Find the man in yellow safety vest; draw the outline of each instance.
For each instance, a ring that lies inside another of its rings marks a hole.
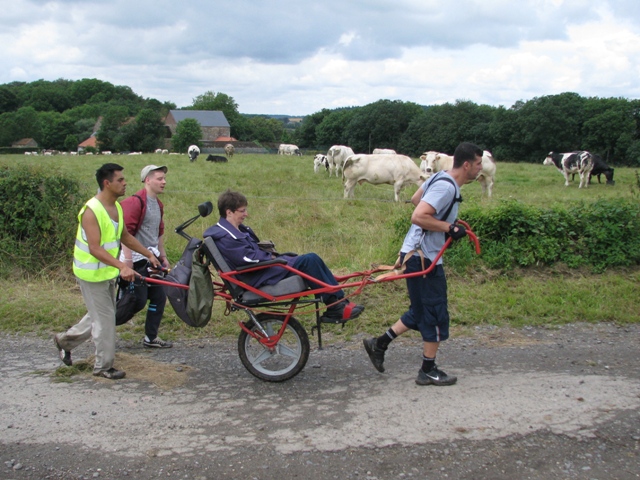
[[[160,261],[124,228],[124,221],[122,209],[117,199],[125,194],[126,184],[122,166],[112,163],[108,163],[101,166],[95,173],[99,188],[97,195],[89,200],[80,211],[78,217],[79,222],[74,249],[73,270],[81,290],[88,312],[78,323],[65,332],[54,336],[54,342],[59,351],[61,360],[67,365],[72,365],[71,350],[92,337],[95,344],[95,361],[93,375],[110,379],[124,379],[125,373],[114,368],[116,334],[115,329],[116,302],[115,297],[116,278],[120,275],[124,280],[133,281],[137,274],[134,270],[118,259],[121,243],[130,249],[144,255],[154,267],[161,267]]]

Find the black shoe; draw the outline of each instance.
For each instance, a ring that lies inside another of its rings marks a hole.
[[[345,299],[339,303],[328,308],[320,318],[321,322],[325,323],[342,324],[349,320],[355,319],[364,311],[365,307],[361,305],[352,304]],[[350,312],[347,316],[346,308],[351,305],[353,305]]]
[[[418,376],[415,381],[416,384],[421,385],[427,385],[446,386],[455,384],[457,381],[457,377],[448,375],[443,371],[439,369],[434,365],[433,369],[427,373],[420,369]]]
[[[363,342],[365,349],[368,354],[371,361],[374,367],[381,373],[385,371],[383,364],[386,348],[382,349],[377,346],[377,340],[375,337],[370,339],[364,339]]]
[[[112,367],[109,370],[97,372],[92,374],[95,376],[101,377],[109,379],[116,380],[124,378],[126,374],[124,371],[119,371]]]
[[[54,337],[54,343],[59,352],[59,355],[61,360],[64,364],[68,366],[72,366],[71,352],[65,350],[61,347],[59,343],[58,337],[56,334]]]
[[[147,348],[172,348],[173,344],[170,342],[162,340],[159,336],[150,341],[146,335],[143,340],[143,346]]]

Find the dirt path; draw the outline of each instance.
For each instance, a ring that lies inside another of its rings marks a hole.
[[[457,337],[443,345],[438,361],[444,370],[459,377],[456,387],[418,387],[413,382],[420,364],[420,348],[418,339],[394,341],[387,355],[386,374],[376,373],[362,348],[361,337],[337,344],[327,335],[325,350],[313,349],[305,371],[292,380],[278,385],[251,378],[239,362],[234,340],[178,342],[173,350],[150,351],[133,344],[119,344],[118,361],[127,366],[127,380],[113,382],[80,375],[71,383],[56,383],[51,375],[60,364],[50,340],[5,335],[0,361],[0,478],[29,479],[121,478],[258,479],[287,478],[326,479],[389,479],[393,478],[510,479],[623,479],[640,478],[640,326],[619,327],[604,325],[571,325],[556,329],[479,329],[470,337]],[[74,360],[90,356],[92,345],[88,344],[74,352]]]

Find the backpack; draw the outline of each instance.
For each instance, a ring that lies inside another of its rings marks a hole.
[[[163,287],[176,315],[188,325],[194,327],[203,327],[209,322],[214,298],[212,279],[208,267],[208,261],[203,260],[203,253],[200,248],[202,241],[196,238],[191,238],[180,259],[170,273],[166,275],[165,280],[170,282],[189,286],[189,290],[167,286]]]

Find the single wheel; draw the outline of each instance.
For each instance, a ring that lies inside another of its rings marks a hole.
[[[238,341],[238,349],[241,362],[252,375],[263,380],[273,382],[281,382],[292,378],[300,372],[306,364],[310,351],[309,339],[304,328],[295,318],[291,317],[288,322],[284,333],[273,349],[269,349],[242,329]],[[258,320],[269,336],[277,335],[284,321],[284,317],[266,313],[257,315]],[[257,331],[258,327],[254,324],[251,331]]]

